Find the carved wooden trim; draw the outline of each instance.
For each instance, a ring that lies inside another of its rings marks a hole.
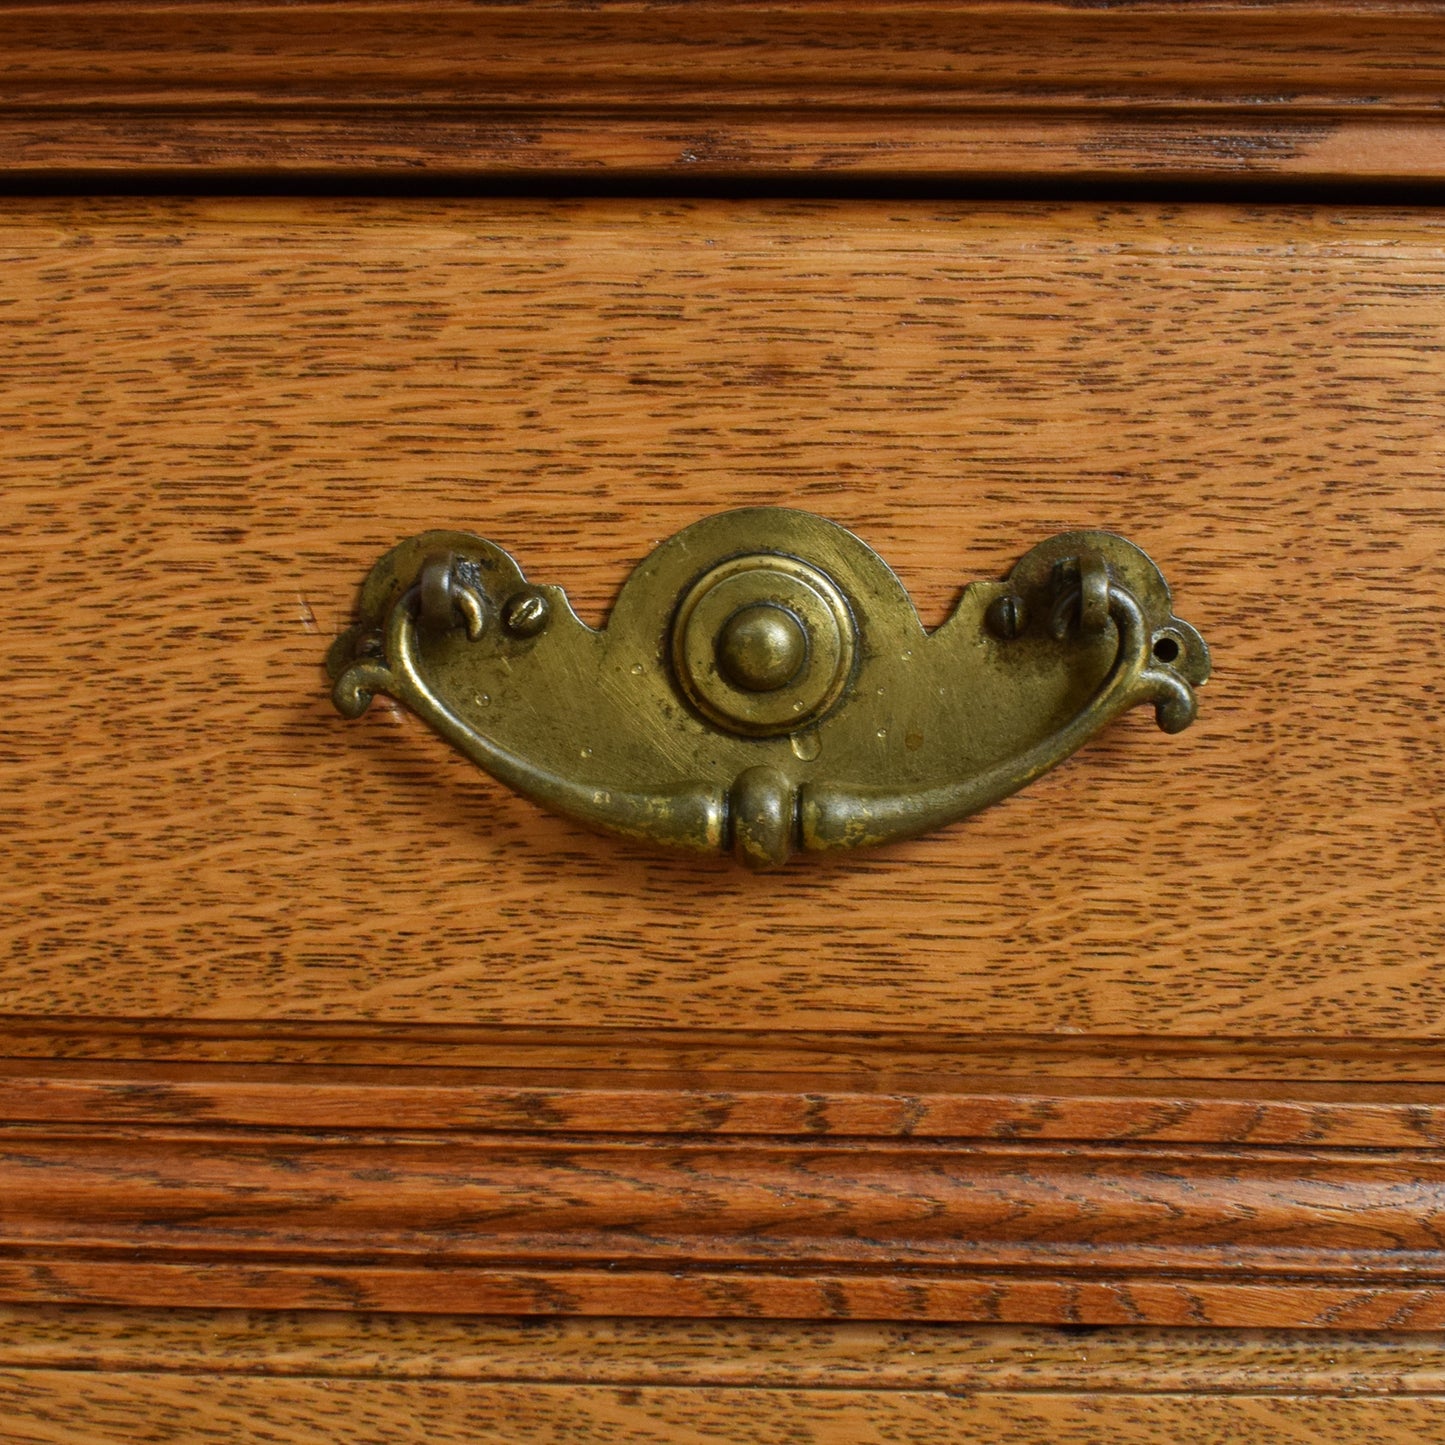
[[[1419,1081],[1331,1082],[1122,1077],[1132,1047],[1116,1046],[1116,1075],[1092,1080],[988,1074],[964,1054],[924,1075],[902,1055],[878,1071],[804,1073],[767,1067],[678,1070],[604,1063],[551,1070],[509,1066],[504,1047],[493,1067],[7,1059],[0,1064],[0,1300],[172,1306],[350,1309],[467,1313],[895,1319],[1003,1323],[1428,1328],[1445,1326],[1445,1274],[1438,1221],[1445,1206],[1445,1087]]]
[[[1358,1],[1253,4],[1159,0],[1098,6],[1030,0],[913,5],[890,0],[708,0],[704,3],[464,3],[460,0],[307,0],[236,7],[210,0],[144,5],[122,0],[0,8],[0,129],[5,171],[417,175],[808,175],[1179,180],[1212,175],[1406,181],[1445,175],[1445,122],[1437,103],[1445,77],[1445,48],[1432,6]]]

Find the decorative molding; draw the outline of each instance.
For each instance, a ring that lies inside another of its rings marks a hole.
[[[60,171],[288,175],[504,175],[728,176],[839,174],[860,177],[1167,179],[1262,176],[1407,182],[1445,175],[1445,134],[1438,99],[1445,81],[1445,50],[1432,6],[1337,0],[1333,3],[1053,3],[1049,0],[959,0],[921,7],[890,0],[707,0],[703,3],[464,3],[460,0],[306,0],[239,7],[203,0],[147,6],[120,0],[13,6],[0,9],[0,137],[10,175]]]
[[[393,1135],[421,1129],[469,1134],[675,1136],[764,1140],[976,1140],[1000,1143],[1424,1150],[1445,1147],[1445,1086],[1430,1083],[1368,1084],[1157,1078],[1029,1078],[975,1072],[922,1074],[898,1060],[896,1072],[848,1074],[731,1066],[694,1070],[571,1064],[564,1071],[517,1064],[507,1068],[0,1060],[0,1118],[9,1124],[78,1127],[213,1125],[228,1129],[363,1130]]]
[[[849,1318],[1000,1323],[1422,1328],[1445,1327],[1445,1265],[1438,1222],[1445,1207],[1445,1089],[1432,1084],[1024,1077],[945,1072],[804,1075],[795,1070],[504,1067],[491,1068],[9,1059],[0,1064],[0,1301],[173,1306],[357,1309],[458,1313]]]
[[[556,1079],[559,1072],[584,1071],[590,1077],[677,1073],[709,1079],[791,1074],[810,1082],[882,1079],[925,1090],[928,1080],[1125,1080],[1125,1087],[1228,1082],[1253,1094],[1272,1081],[1287,1088],[1371,1085],[1360,1097],[1378,1099],[1382,1088],[1415,1105],[1434,1097],[1430,1085],[1445,1084],[1445,1052],[1438,1038],[1117,1034],[972,1033],[948,1026],[930,1030],[752,1029],[658,1027],[517,1026],[370,1020],[153,1018],[0,1015],[0,1059],[184,1064],[283,1064],[501,1070],[514,1079],[530,1068]]]

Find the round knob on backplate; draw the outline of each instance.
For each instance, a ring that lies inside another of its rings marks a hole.
[[[806,659],[808,650],[807,635],[800,620],[785,608],[767,602],[743,607],[724,623],[716,645],[717,665],[723,676],[736,687],[754,693],[773,692],[795,679]]]
[[[732,558],[716,566],[694,583],[680,602],[672,625],[672,656],[675,674],[683,693],[705,718],[733,732],[767,737],[797,731],[821,717],[839,698],[852,672],[857,630],[848,603],[835,583],[820,570],[789,556],[763,553]]]

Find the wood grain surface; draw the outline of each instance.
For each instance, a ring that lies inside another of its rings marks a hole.
[[[1163,0],[1095,5],[1038,0],[958,0],[922,5],[890,0],[714,0],[642,5],[586,0],[475,5],[459,0],[310,0],[233,6],[218,0],[77,0],[0,6],[0,175],[167,173],[176,176],[639,176],[722,179],[771,174],[836,183],[839,177],[1116,180],[1437,181],[1445,174],[1445,131],[1437,101],[1445,78],[1445,38],[1431,4],[1357,0],[1254,4]]]
[[[550,1029],[834,1030],[1245,1039],[1434,1040],[1445,1031],[1439,638],[1445,529],[1439,482],[1445,232],[1432,212],[951,204],[109,202],[14,202],[0,224],[5,363],[1,581],[7,596],[0,1009],[14,1017],[300,1021]],[[702,514],[755,501],[803,505],[851,526],[896,566],[932,624],[970,577],[1000,575],[1030,543],[1071,526],[1107,526],[1147,547],[1216,651],[1199,725],[1175,739],[1135,715],[1021,796],[935,838],[761,878],[588,835],[497,787],[395,708],[347,724],[330,708],[320,661],[371,561],[397,538],[436,525],[470,526],[513,550],[533,577],[563,583],[591,621],[650,546]]]

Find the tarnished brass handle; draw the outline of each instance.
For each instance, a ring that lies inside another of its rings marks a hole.
[[[560,587],[530,585],[507,552],[469,533],[430,532],[401,543],[376,564],[362,590],[359,623],[335,643],[329,659],[338,710],[359,717],[376,692],[391,694],[492,775],[555,810],[605,830],[660,844],[733,854],[751,867],[780,867],[794,851],[862,847],[916,835],[958,820],[1027,785],[1131,706],[1150,701],[1165,732],[1182,731],[1196,716],[1195,688],[1209,676],[1208,650],[1196,630],[1172,615],[1169,589],[1155,565],[1133,544],[1104,531],[1061,534],[1033,548],[1003,582],[973,582],[943,626],[927,634],[898,578],[859,538],[823,518],[786,509],[756,508],[716,515],[689,527],[657,548],[630,576],[603,631],[579,622]]]

